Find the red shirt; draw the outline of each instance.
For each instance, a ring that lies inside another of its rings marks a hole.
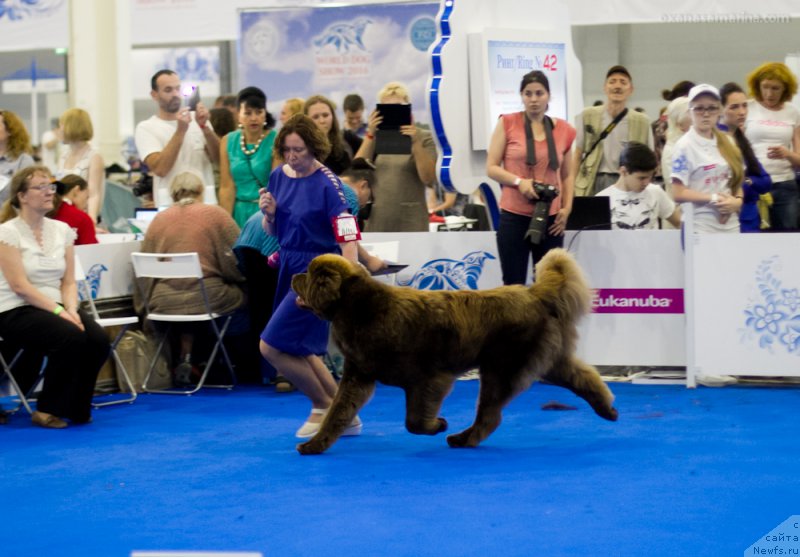
[[[531,178],[538,182],[557,186],[561,191],[561,167],[564,156],[570,151],[576,135],[575,129],[564,120],[553,118],[553,135],[559,166],[559,171],[552,170],[548,167],[549,161],[546,140],[535,141],[536,166],[530,168],[526,162],[527,152],[523,112],[501,115],[507,143],[503,155],[503,168],[525,180]],[[529,216],[533,214],[534,202],[521,195],[515,185],[501,184],[502,191],[500,202],[501,209],[515,214]],[[551,204],[550,214],[556,214],[561,207],[560,194]]]
[[[61,204],[59,208],[53,217],[53,219],[61,221],[70,226],[78,235],[74,245],[93,244],[98,243],[95,233],[95,226],[90,216],[65,200]]]

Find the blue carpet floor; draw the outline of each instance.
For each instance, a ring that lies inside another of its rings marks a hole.
[[[682,387],[612,384],[621,418],[616,424],[599,419],[585,403],[563,389],[538,384],[509,405],[501,428],[477,450],[448,449],[443,435],[422,438],[404,432],[404,400],[400,390],[381,386],[361,415],[365,424],[362,437],[341,439],[326,455],[304,458],[295,453],[293,433],[307,414],[308,404],[300,394],[277,394],[266,388],[239,388],[232,392],[205,391],[192,397],[142,395],[135,404],[96,410],[93,424],[56,431],[34,428],[22,413],[0,428],[0,556],[125,557],[133,550],[256,550],[267,556],[611,556],[742,555],[747,547],[800,509],[798,426],[799,389],[745,387],[687,390]],[[478,382],[459,382],[442,410],[453,432],[471,424]],[[577,411],[542,411],[539,406],[552,400],[577,406]]]

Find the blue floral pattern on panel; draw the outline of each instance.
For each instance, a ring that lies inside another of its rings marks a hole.
[[[750,300],[745,310],[745,328],[743,333],[744,339],[756,339],[759,347],[772,352],[775,348],[800,355],[800,291],[796,288],[785,288],[775,271],[780,271],[780,257],[776,255],[762,261],[756,271],[756,284],[759,297]]]
[[[11,21],[17,21],[25,19],[32,16],[39,16],[46,15],[53,12],[63,4],[65,0],[0,0],[0,19],[7,18]]]
[[[420,290],[477,290],[478,282],[483,269],[484,263],[487,259],[496,259],[494,255],[484,251],[476,251],[466,254],[462,260],[446,259],[433,260],[423,265],[419,271],[408,281],[398,283],[403,286],[411,286]]]

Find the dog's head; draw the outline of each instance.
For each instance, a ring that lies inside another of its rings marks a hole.
[[[322,318],[328,320],[332,320],[340,307],[343,287],[354,277],[366,276],[366,271],[362,268],[341,256],[332,254],[325,254],[314,258],[310,264],[306,273],[295,274],[292,279],[292,288],[299,297],[298,302],[300,306],[313,312]]]

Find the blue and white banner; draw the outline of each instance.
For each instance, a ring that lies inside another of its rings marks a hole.
[[[63,48],[69,46],[69,13],[67,0],[0,0],[0,36],[3,40],[0,44],[0,52],[48,49]]]
[[[339,105],[346,94],[357,92],[364,98],[368,114],[376,102],[378,92],[388,81],[400,81],[408,87],[416,121],[429,122],[425,90],[430,74],[430,58],[426,51],[436,36],[435,18],[439,3],[398,4],[249,11],[241,12],[240,20],[238,87],[259,86],[267,94],[271,111],[277,114],[286,99],[294,97],[306,98],[314,94],[324,94]]]
[[[146,48],[134,49],[131,53],[133,95],[134,99],[150,99],[150,80],[153,74],[162,69],[169,69],[176,72],[180,76],[183,87],[190,84],[199,87],[201,96],[206,104],[213,101],[220,93],[220,64],[218,47],[199,47],[195,48]]]

